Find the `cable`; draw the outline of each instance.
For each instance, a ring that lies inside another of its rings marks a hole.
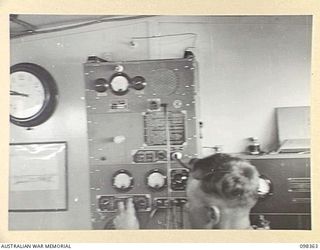
[[[177,212],[176,209],[176,205],[174,204],[174,200],[172,200],[172,206],[171,210],[172,208],[172,212],[171,216],[172,216],[173,229],[178,229],[177,217],[176,216]]]
[[[171,182],[170,174],[171,166],[171,156],[170,154],[171,148],[170,133],[169,116],[167,108],[168,104],[164,103],[160,105],[164,108],[163,109],[165,122],[166,142],[167,158],[167,163],[168,187],[170,190]],[[168,209],[167,210],[166,217],[167,229],[170,229],[171,212],[170,208]],[[170,202],[171,193],[169,189],[168,192],[168,201]]]
[[[28,30],[16,35],[11,35],[11,39],[13,39],[25,36],[38,34],[42,34],[47,33],[56,32],[73,29],[82,27],[99,23],[107,22],[124,21],[138,19],[152,17],[154,17],[154,15],[142,15],[140,16],[133,16],[117,18],[110,18],[106,19],[104,18],[90,21],[73,25],[62,27],[52,28],[48,29],[44,29]],[[17,19],[14,20],[17,21]]]
[[[189,35],[193,36],[193,39],[192,46],[188,48],[195,48],[195,44],[197,39],[197,34],[195,33],[178,33],[176,34],[159,35],[152,36],[138,37],[131,37],[132,41],[136,40],[147,39],[151,39],[165,37],[169,37],[184,36]]]
[[[175,158],[176,161],[183,167],[189,170],[191,170],[191,166],[190,168],[188,165],[181,161],[181,159],[179,159]]]
[[[180,209],[180,229],[184,229],[184,206],[185,205],[181,204]]]

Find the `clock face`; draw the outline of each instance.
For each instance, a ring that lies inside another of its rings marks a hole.
[[[11,67],[10,90],[10,120],[13,124],[24,127],[30,127],[39,125],[46,121],[52,115],[56,105],[57,91],[55,82],[50,73],[40,66],[32,63],[20,63]]]
[[[45,100],[45,90],[40,80],[34,75],[28,72],[18,71],[11,74],[10,95],[11,93],[10,104],[10,114],[14,117],[20,119],[26,119],[31,117],[37,114],[42,108],[44,104]]]

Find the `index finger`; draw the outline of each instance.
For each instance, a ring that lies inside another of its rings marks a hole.
[[[118,205],[118,212],[121,213],[125,212],[125,206],[124,201],[120,200],[122,201],[119,201],[117,205]]]
[[[130,196],[127,200],[127,207],[133,207],[134,205],[133,198],[131,197]]]

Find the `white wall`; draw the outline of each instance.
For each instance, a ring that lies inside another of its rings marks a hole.
[[[274,107],[309,105],[311,48],[311,19],[304,17],[212,17],[198,21],[192,20],[160,20],[159,25],[160,34],[191,32],[197,33],[198,37],[195,50],[200,67],[200,100],[201,118],[204,123],[203,135],[204,133],[203,146],[223,145],[224,152],[244,152],[248,143],[247,138],[254,136],[259,138],[263,149],[268,151],[277,146],[277,133]],[[167,45],[163,42],[160,53],[161,57],[172,56],[179,56],[181,52],[181,42],[172,43]]]
[[[11,137],[13,142],[23,142],[33,140],[66,140],[69,145],[68,165],[69,177],[69,208],[68,212],[46,213],[10,213],[10,224],[12,229],[16,228],[81,229],[90,227],[89,176],[86,137],[86,120],[84,94],[83,64],[88,55],[111,56],[112,60],[127,60],[182,57],[184,49],[193,45],[194,40],[192,35],[140,40],[136,40],[137,46],[130,47],[131,37],[173,34],[178,33],[195,33],[197,37],[194,50],[199,64],[200,106],[200,118],[204,122],[203,137],[203,146],[223,145],[225,152],[242,152],[246,146],[246,138],[256,136],[261,140],[262,148],[271,149],[277,142],[277,135],[274,108],[281,106],[292,106],[309,105],[310,58],[311,42],[311,19],[306,17],[156,17],[147,19],[114,23],[103,23],[63,32],[32,36],[11,40],[11,65],[21,62],[31,62],[39,64],[51,72],[57,83],[60,94],[58,107],[52,118],[32,132],[36,137],[13,125],[11,127]]]
[[[11,212],[9,216],[9,229],[85,229],[91,227],[89,170],[87,141],[86,112],[84,95],[84,85],[83,64],[89,55],[102,53],[106,51],[113,53],[115,59],[128,57],[134,59],[144,57],[148,47],[142,46],[133,52],[127,43],[130,37],[137,34],[146,35],[147,25],[144,21],[140,23],[126,23],[120,25],[121,34],[119,34],[119,25],[102,25],[92,26],[86,29],[62,33],[53,33],[49,35],[29,37],[11,41],[11,65],[21,62],[29,62],[39,64],[48,70],[53,76],[58,86],[59,92],[59,101],[54,115],[46,122],[36,127],[32,130],[27,130],[11,124],[11,142],[64,141],[68,142],[68,160],[67,164],[68,176],[68,211],[50,212]]]

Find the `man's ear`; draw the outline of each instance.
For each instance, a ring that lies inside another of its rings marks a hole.
[[[191,172],[192,177],[195,179],[199,180],[203,179],[204,175],[202,170],[198,169],[194,170]]]
[[[190,167],[191,172],[190,173],[194,179],[201,179],[201,172],[199,168],[197,167],[196,166],[197,162],[199,162],[199,159],[195,158],[194,158],[190,160],[188,164]]]
[[[190,160],[189,165],[191,168],[191,173],[190,173],[194,179],[198,179],[199,180],[203,179],[206,175],[207,173],[204,171],[205,167],[206,166],[201,166],[204,164],[202,160],[200,159],[195,158]]]
[[[221,216],[220,213],[220,209],[216,206],[211,206],[209,209],[209,216],[211,220],[210,224],[213,226],[218,224],[220,221]]]

